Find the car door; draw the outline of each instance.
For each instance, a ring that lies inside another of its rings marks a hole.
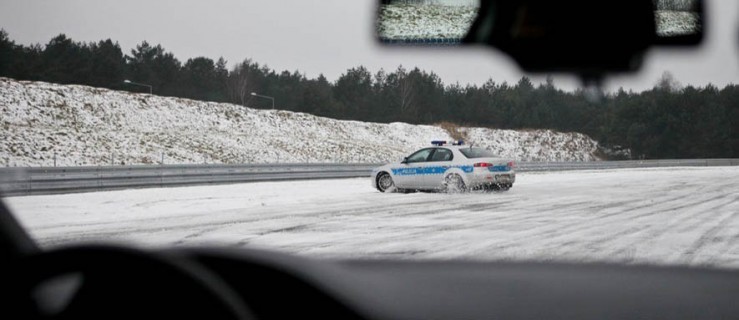
[[[453,152],[446,148],[435,148],[434,152],[431,155],[424,171],[426,172],[423,178],[424,188],[441,188],[445,171],[452,166],[453,156]]]
[[[397,187],[404,188],[424,188],[424,167],[428,165],[428,159],[433,152],[434,148],[425,148],[414,153],[409,156],[400,164],[396,167],[392,169],[395,183]]]

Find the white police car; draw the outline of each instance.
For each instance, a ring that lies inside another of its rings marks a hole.
[[[458,192],[475,189],[494,190],[509,190],[515,181],[515,162],[497,157],[488,150],[479,147],[467,146],[461,141],[448,142],[444,141],[432,141],[433,147],[424,148],[417,151],[397,163],[393,163],[374,169],[371,176],[372,186],[383,192],[389,192],[411,190],[437,190],[451,192]]]

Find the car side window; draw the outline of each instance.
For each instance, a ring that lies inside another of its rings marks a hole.
[[[453,155],[450,149],[437,148],[433,154],[430,161],[450,161],[453,159]]]
[[[407,158],[407,163],[426,162],[433,149],[425,149],[418,151]]]

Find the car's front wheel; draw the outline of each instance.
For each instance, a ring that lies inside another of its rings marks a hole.
[[[378,175],[377,180],[377,189],[381,192],[394,192],[396,189],[394,182],[391,177],[389,173],[383,172]]]
[[[458,193],[466,191],[466,186],[461,176],[457,174],[449,174],[445,179],[445,191],[448,193]]]

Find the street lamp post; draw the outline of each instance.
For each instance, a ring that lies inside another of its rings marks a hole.
[[[129,80],[124,80],[124,83],[128,84],[141,86],[148,87],[150,91],[150,94],[153,94],[153,86],[145,84],[139,83],[134,82]]]
[[[262,95],[260,95],[254,92],[252,92],[251,95],[254,96],[269,99],[272,101],[272,109],[276,108],[274,103],[275,99],[273,97]]]

